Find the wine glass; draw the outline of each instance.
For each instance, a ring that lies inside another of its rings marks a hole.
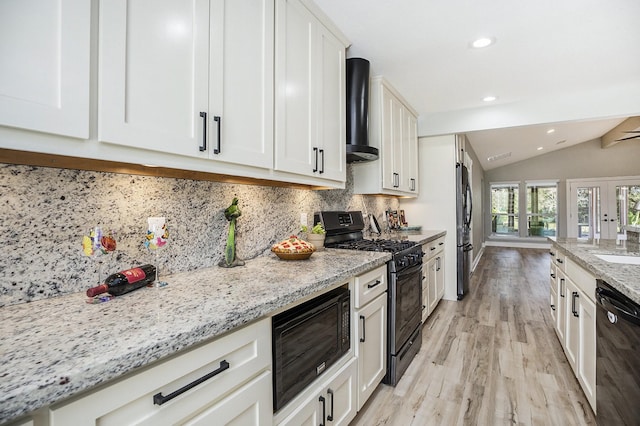
[[[103,263],[101,256],[109,251],[115,250],[116,243],[113,236],[105,236],[101,227],[99,226],[93,226],[88,229],[83,236],[82,241],[82,247],[83,255],[87,256],[94,260],[97,264],[98,274],[98,278],[97,282],[99,285],[102,281],[102,271]],[[103,240],[109,248],[108,251],[103,245]]]
[[[159,273],[158,250],[159,250],[165,247],[168,241],[169,233],[165,218],[163,217],[148,217],[148,227],[146,237],[144,244],[148,249],[154,253],[155,257],[156,268],[155,287],[161,287],[166,286],[168,283],[164,281],[158,281]]]

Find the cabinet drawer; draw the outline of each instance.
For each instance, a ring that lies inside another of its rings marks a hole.
[[[130,424],[170,424],[179,423],[206,409],[269,366],[271,362],[271,319],[265,319],[235,331],[212,342],[180,353],[166,360],[154,364],[140,372],[134,373],[94,391],[79,396],[68,402],[52,407],[50,426],[79,425],[99,425],[104,426]],[[165,397],[217,370],[222,371],[160,405],[154,402],[158,393]]]
[[[591,274],[570,259],[565,259],[566,263],[566,268],[565,273],[586,296],[593,301],[595,301],[596,278]]]
[[[425,253],[425,261],[431,258],[442,251],[444,249],[445,235],[427,243],[423,244],[423,250]]]
[[[560,251],[561,250],[555,249],[555,255],[553,261],[557,268],[561,269],[562,271],[566,271],[566,262],[567,260],[565,254]]]
[[[354,278],[354,286],[355,290],[354,301],[355,308],[360,308],[364,306],[379,295],[383,293],[387,290],[387,270],[386,265],[384,265]]]

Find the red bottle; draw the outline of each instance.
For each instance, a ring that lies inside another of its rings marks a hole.
[[[147,285],[151,283],[155,280],[156,271],[156,267],[149,264],[116,273],[111,275],[105,279],[104,283],[98,286],[88,289],[86,293],[89,298],[107,292],[114,296],[119,296]]]

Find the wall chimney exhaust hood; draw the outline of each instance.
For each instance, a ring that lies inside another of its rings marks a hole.
[[[378,159],[378,149],[374,147],[369,146],[368,137],[368,117],[369,95],[369,80],[370,64],[368,60],[360,58],[350,58],[346,60],[346,92],[347,96],[346,103],[346,110],[347,114],[346,121],[347,128],[346,149],[347,163],[370,161]]]

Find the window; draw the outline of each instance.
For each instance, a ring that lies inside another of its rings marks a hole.
[[[541,236],[543,237],[556,235],[557,219],[557,185],[555,182],[551,183],[541,183],[527,183],[526,187],[527,201],[527,236]]]
[[[519,235],[519,230],[518,225],[519,217],[518,213],[519,209],[519,183],[508,184],[491,184],[491,203],[492,225],[492,233],[499,235]]]

